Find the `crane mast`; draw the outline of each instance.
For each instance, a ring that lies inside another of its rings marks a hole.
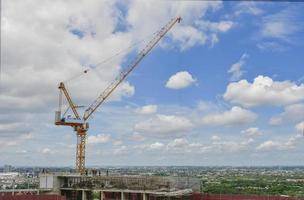
[[[60,83],[58,87],[60,91],[59,96],[59,109],[56,113],[55,121],[55,125],[69,126],[73,127],[75,132],[77,136],[76,157],[76,171],[83,175],[85,172],[85,146],[87,131],[90,125],[86,122],[99,106],[105,102],[105,101],[125,79],[141,61],[153,48],[166,34],[175,24],[181,22],[181,17],[177,17],[172,19],[163,27],[159,30],[148,44],[140,51],[136,57],[114,80],[96,99],[85,111],[81,119],[77,111],[77,106],[73,102],[70,96],[68,91],[63,82]],[[63,93],[68,103],[69,107],[73,111],[74,117],[73,119],[67,119],[61,115],[62,99],[62,95]]]

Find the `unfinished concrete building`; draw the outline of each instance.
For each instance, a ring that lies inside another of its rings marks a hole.
[[[93,199],[93,193],[96,199],[96,194],[98,194],[98,198],[102,200],[116,199],[123,200],[149,200],[172,199],[189,199],[193,192],[199,192],[200,188],[200,180],[196,178],[182,177],[172,177],[150,176],[85,176],[74,174],[40,174],[40,190],[44,190],[47,193],[64,195],[67,200],[89,200]]]

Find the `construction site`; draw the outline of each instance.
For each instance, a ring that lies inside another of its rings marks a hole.
[[[93,103],[86,108],[82,117],[79,111],[80,106],[75,104],[64,82],[60,82],[59,87],[59,104],[58,109],[55,114],[55,125],[60,126],[70,126],[76,134],[77,139],[76,152],[76,163],[75,165],[76,173],[51,173],[43,172],[39,174],[39,188],[35,189],[8,190],[1,191],[0,200],[19,199],[42,199],[87,200],[94,200],[97,195],[99,200],[161,200],[165,199],[178,200],[197,200],[201,199],[206,200],[226,200],[245,199],[241,197],[231,196],[207,196],[202,194],[202,187],[201,179],[192,177],[164,176],[155,176],[147,175],[143,176],[137,175],[113,175],[97,173],[97,170],[88,170],[85,166],[87,133],[89,126],[88,121],[93,114],[107,99],[135,68],[141,61],[166,34],[172,28],[177,24],[181,22],[181,17],[176,17],[171,20],[163,27],[159,31],[154,34],[153,38],[124,69],[93,102]],[[248,197],[244,198],[255,199],[261,200],[265,197]],[[267,200],[277,200],[282,198],[276,197],[268,197]],[[82,72],[84,74],[88,73],[89,69],[87,69]]]
[[[77,137],[76,154],[76,174],[40,174],[40,178],[39,193],[63,195],[68,200],[92,200],[92,192],[98,192],[101,200],[108,199],[119,199],[123,200],[128,199],[140,200],[159,199],[189,199],[193,192],[199,192],[200,187],[200,183],[199,179],[189,178],[168,177],[140,176],[98,176],[95,174],[89,176],[85,166],[85,156],[87,133],[89,126],[88,120],[92,115],[107,99],[126,78],[141,61],[166,34],[174,25],[181,22],[181,17],[176,17],[171,20],[163,27],[159,31],[155,33],[152,39],[147,44],[130,63],[110,84],[98,97],[93,103],[86,108],[82,118],[78,110],[79,106],[75,105],[64,83],[60,81],[59,88],[59,107],[55,115],[55,125],[60,126],[71,126],[75,132]],[[88,69],[83,71],[84,74],[88,72]]]
[[[98,91],[99,95],[92,103],[87,106],[83,106],[77,105],[69,91],[68,85],[64,80],[58,84],[59,94],[58,108],[55,112],[55,120],[54,125],[59,127],[64,126],[71,127],[71,133],[73,130],[76,137],[75,164],[75,172],[68,173],[56,172],[41,172],[39,175],[39,188],[33,189],[13,189],[0,191],[0,200],[24,200],[28,199],[35,200],[94,200],[98,195],[98,200],[304,200],[303,198],[297,198],[278,196],[259,197],[261,196],[215,195],[202,194],[202,179],[196,177],[186,176],[181,177],[177,176],[130,175],[116,175],[102,174],[98,171],[86,168],[86,154],[91,152],[86,152],[86,144],[88,136],[89,124],[90,120],[99,108],[104,105],[116,90],[128,77],[141,62],[166,35],[172,29],[182,21],[182,17],[176,16],[166,23],[162,28],[155,32],[152,39],[142,48],[126,66],[123,66],[121,71],[103,91]],[[82,76],[86,74],[92,69],[88,68],[81,72]]]
[[[71,126],[75,132],[77,137],[76,162],[76,170],[78,175],[68,174],[70,175],[40,175],[40,188],[51,189],[52,192],[57,191],[69,200],[79,199],[86,200],[92,199],[92,191],[100,192],[100,199],[144,199],[142,200],[167,198],[176,199],[187,199],[194,191],[199,193],[200,181],[187,178],[185,179],[173,177],[128,177],[96,176],[96,174],[91,177],[86,175],[85,160],[85,152],[87,133],[89,126],[88,120],[91,116],[107,99],[115,90],[139,64],[144,57],[149,53],[166,34],[172,28],[177,24],[181,22],[181,17],[176,17],[171,20],[157,32],[147,44],[130,63],[97,98],[91,105],[86,108],[82,118],[77,110],[78,106],[74,104],[73,100],[63,82],[59,83],[59,108],[56,112],[55,121],[55,125],[62,126]],[[69,118],[65,117],[70,109],[72,112]],[[64,102],[68,103],[65,111],[62,110],[64,106]],[[83,74],[89,71],[84,69]],[[44,180],[46,184],[43,186]],[[49,188],[49,183],[51,187]]]

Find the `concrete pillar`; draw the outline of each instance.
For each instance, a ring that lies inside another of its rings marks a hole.
[[[147,195],[146,193],[143,193],[143,200],[148,200]]]
[[[104,194],[102,190],[100,193],[100,200],[104,200]]]
[[[121,200],[122,200],[126,199],[124,198],[124,194],[125,193],[121,192]]]
[[[84,190],[82,190],[82,200],[87,200],[87,198],[86,191]]]

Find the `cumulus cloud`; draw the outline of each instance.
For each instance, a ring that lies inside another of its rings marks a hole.
[[[12,146],[17,146],[22,144],[32,139],[33,138],[33,134],[31,133],[25,133],[27,134],[22,134],[12,137],[2,137],[0,141],[0,150],[2,149],[6,149],[4,148]]]
[[[141,145],[137,147],[139,148],[146,151],[156,151],[161,150],[163,149],[165,145],[164,144],[159,142],[154,142],[156,143]]]
[[[244,53],[239,60],[239,61],[233,64],[228,71],[229,74],[231,74],[230,81],[236,81],[240,79],[244,72],[242,69],[242,68],[246,63],[246,62],[249,57],[249,55],[245,53]]]
[[[99,134],[95,136],[93,135],[89,136],[88,139],[88,143],[91,144],[101,144],[109,142],[111,140],[111,136],[107,134]]]
[[[224,95],[224,99],[244,106],[249,107],[263,105],[285,105],[295,103],[300,101],[304,99],[304,84],[298,85],[290,81],[274,81],[269,77],[260,75],[254,79],[253,83],[251,83],[246,80],[241,80],[237,82],[230,83],[227,87],[226,91]]]
[[[173,32],[172,36],[173,40],[182,44],[181,49],[181,50],[185,50],[196,45],[202,45],[206,43],[207,37],[204,33],[195,28],[191,26],[180,26],[175,28],[175,30],[177,31]]]
[[[134,147],[146,151],[163,151],[168,155],[175,154],[184,155],[190,153],[195,154],[218,153],[233,153],[242,151],[247,150],[251,148],[254,141],[252,138],[240,139],[225,139],[218,136],[213,136],[210,142],[205,144],[198,142],[192,142],[185,138],[176,138],[166,144],[158,142],[153,143],[149,144],[145,144]]]
[[[183,138],[178,138],[176,139],[175,139],[169,143],[168,142],[167,148],[172,149],[184,148],[189,145],[189,143],[187,139]]]
[[[188,87],[194,83],[196,82],[196,78],[195,80],[190,73],[186,71],[180,71],[182,72],[177,72],[177,73],[170,77],[166,84],[166,87],[172,89],[182,89]]]
[[[256,120],[257,116],[256,114],[248,110],[235,106],[230,109],[230,110],[219,113],[209,114],[202,118],[202,121],[203,125],[214,126],[238,126],[253,122]]]
[[[285,107],[283,112],[279,114],[274,116],[269,120],[269,124],[272,125],[280,125],[285,122],[296,122],[304,119],[303,112],[304,114],[304,104],[293,104]]]
[[[168,2],[144,2],[137,0],[118,4],[117,1],[86,1],[82,0],[76,3],[72,1],[50,1],[38,2],[30,0],[21,2],[11,1],[6,1],[2,3],[3,11],[2,38],[6,42],[1,44],[5,56],[2,62],[0,105],[1,114],[11,115],[10,119],[17,123],[23,121],[14,116],[13,113],[23,114],[44,113],[53,111],[57,106],[57,84],[61,81],[69,80],[89,66],[93,66],[90,73],[77,77],[77,81],[67,81],[67,86],[75,102],[81,105],[87,105],[120,73],[122,61],[129,52],[124,53],[103,64],[102,68],[94,68],[97,63],[116,54],[120,49],[125,49],[133,43],[157,30],[171,18],[181,14],[184,22],[175,27],[181,27],[181,31],[173,29],[168,35],[171,46],[176,44],[182,49],[189,48],[205,40],[204,31],[194,25],[194,21],[204,16],[207,11],[215,11],[222,7],[222,2],[182,2],[175,4]],[[109,100],[117,100],[131,96],[135,93],[135,87],[124,81]],[[125,16],[122,16],[121,5],[126,9]],[[142,16],[146,16],[145,23],[142,23]],[[35,126],[32,119],[30,125]]]
[[[254,127],[252,127],[245,130],[242,130],[241,133],[249,137],[254,137],[263,135],[262,134],[262,132],[258,129],[260,128]]]
[[[196,26],[195,26],[194,22],[204,16],[207,11],[215,11],[222,7],[222,2],[186,2],[186,1],[177,3],[152,1],[148,1],[143,4],[141,0],[130,1],[129,8],[127,18],[127,22],[131,25],[132,29],[137,32],[137,37],[143,37],[147,35],[159,28],[159,23],[168,21],[169,19],[180,15],[183,19],[182,23],[174,28],[169,34],[170,37],[174,42],[181,50],[185,50],[197,45],[202,45],[206,44],[207,39],[209,36],[205,34],[203,30]],[[142,16],[146,16],[146,20],[149,20],[145,23],[142,23]]]
[[[57,98],[57,84],[61,81],[66,80],[72,76],[71,72],[77,73],[83,71],[83,65],[93,64],[101,60],[100,49],[107,49],[103,56],[108,57],[112,55],[120,49],[128,46],[131,42],[123,40],[131,38],[128,34],[112,34],[116,27],[118,14],[114,2],[103,2],[97,7],[94,2],[80,2],[76,4],[68,1],[62,2],[54,2],[48,1],[40,3],[29,1],[16,4],[16,1],[9,1],[2,4],[5,8],[5,24],[4,28],[6,45],[5,48],[6,60],[4,61],[5,67],[2,72],[2,81],[1,86],[2,92],[0,100],[2,105],[10,104],[18,111],[23,108],[31,112],[39,110],[47,111],[54,108]],[[100,91],[104,87],[118,74],[120,69],[119,65],[121,61],[122,57],[118,58],[110,64],[114,67],[103,69],[102,77],[98,78],[97,76],[92,74],[88,75],[91,84],[84,78],[70,84],[74,100],[86,103],[92,100]],[[84,34],[82,40],[75,36],[71,29],[76,29]],[[126,93],[130,95],[130,87],[126,87],[123,83],[121,90],[126,89]],[[95,23],[92,22],[97,18],[102,19]],[[33,12],[36,10],[41,10],[41,12]],[[20,31],[24,32],[20,37]],[[29,23],[35,20],[35,23]],[[95,34],[86,34],[90,32]]]
[[[136,112],[140,114],[152,114],[157,112],[158,108],[158,106],[156,105],[146,105],[142,107],[136,109]]]
[[[216,137],[218,138],[213,138],[212,141],[211,145],[207,148],[210,152],[210,150],[221,152],[238,152],[246,150],[248,150],[250,146],[254,141],[252,138],[247,139],[243,140],[226,140],[220,137]]]
[[[172,115],[157,115],[157,116],[146,121],[140,122],[136,124],[135,125],[134,130],[137,132],[154,136],[168,136],[172,135],[174,136],[178,134],[187,134],[187,132],[191,130],[194,126],[190,120],[185,117]]]
[[[296,147],[301,141],[302,136],[298,134],[299,135],[289,137],[287,140],[288,141],[277,141],[269,140],[262,143],[256,147],[256,150],[261,151],[281,150],[288,150],[296,148]]]
[[[204,35],[202,35],[202,39],[200,41],[203,43],[205,43],[209,41],[212,47],[217,43],[219,42],[219,39],[218,34],[227,32],[234,27],[235,23],[232,21],[225,21],[213,22],[205,20],[198,20],[194,22],[199,28],[200,29],[204,31]]]
[[[278,147],[279,145],[279,144],[274,142],[274,141],[269,140],[264,142],[258,146],[257,147],[256,149],[259,150],[269,150],[275,147]]]

